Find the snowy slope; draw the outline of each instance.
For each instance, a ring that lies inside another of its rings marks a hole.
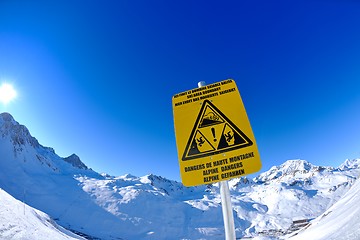
[[[324,213],[316,219],[312,221],[309,227],[302,231],[294,237],[289,239],[294,240],[310,239],[317,240],[353,240],[360,239],[360,209],[359,205],[360,199],[360,181],[358,180],[344,196]],[[347,166],[341,169],[349,169],[349,161],[351,166],[359,166],[360,161],[350,161],[349,160],[343,164]]]
[[[142,177],[127,175],[117,177],[96,173],[83,164],[78,156],[72,155],[66,158],[59,157],[52,148],[44,147],[32,136],[26,128],[15,121],[10,114],[2,113],[0,117],[0,187],[17,199],[48,214],[59,224],[64,227],[86,235],[95,239],[224,239],[224,233],[218,184],[186,188],[181,183],[150,174]],[[293,229],[293,220],[311,220],[322,214],[348,191],[359,175],[360,169],[356,161],[347,161],[338,168],[315,166],[304,160],[290,160],[279,166],[275,166],[253,179],[244,178],[234,179],[229,182],[231,193],[237,238],[263,236],[277,237],[290,233]]]
[[[321,167],[315,166],[303,160],[290,160],[279,166],[275,166],[266,172],[253,179],[254,184],[250,183],[251,187],[246,187],[246,184],[242,183],[234,187],[236,191],[243,195],[233,194],[233,199],[237,200],[240,206],[246,206],[241,208],[235,205],[235,209],[239,218],[249,219],[251,223],[245,231],[247,236],[255,236],[259,235],[270,236],[280,236],[290,231],[295,220],[307,220],[312,219],[318,216],[322,213],[346,193],[355,180],[359,173],[359,169],[352,169],[353,171],[344,172],[330,167]],[[232,180],[235,182],[239,180]]]
[[[134,235],[135,230],[131,221],[119,219],[95,203],[88,194],[81,189],[78,181],[73,177],[76,175],[84,175],[102,179],[103,177],[90,169],[79,163],[76,157],[64,158],[59,157],[52,148],[45,147],[39,144],[37,140],[31,136],[27,128],[14,120],[10,114],[2,113],[0,116],[0,154],[1,158],[0,165],[0,187],[17,199],[22,201],[25,200],[31,206],[48,214],[62,226],[88,235],[105,239],[112,239],[124,237],[128,237]],[[124,233],[124,228],[129,231]]]
[[[31,240],[35,239],[40,240],[46,240],[50,239],[55,240],[84,239],[66,230],[58,225],[47,215],[15,199],[1,189],[0,190],[0,235],[1,239],[12,239]]]
[[[235,218],[235,225],[238,237],[246,236],[253,237],[260,235],[269,236],[280,236],[288,233],[292,226],[294,220],[312,219],[318,216],[346,193],[360,172],[357,168],[350,168],[346,171],[327,167],[317,167],[303,160],[290,160],[279,166],[271,169],[252,180],[243,178],[230,181],[231,192]],[[91,195],[95,202],[113,214],[131,220],[142,227],[151,222],[154,228],[149,229],[155,239],[162,239],[169,238],[168,232],[172,232],[176,239],[192,236],[193,238],[204,237],[214,239],[224,239],[223,233],[219,190],[217,185],[192,188],[184,188],[182,184],[152,175],[141,177],[127,175],[119,177],[108,176],[102,180],[82,176],[77,178],[84,190]]]

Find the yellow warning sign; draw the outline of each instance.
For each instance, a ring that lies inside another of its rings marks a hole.
[[[201,110],[193,129],[183,155],[182,160],[189,160],[230,151],[252,145],[252,141],[215,106],[209,100],[205,100],[202,104]]]
[[[221,82],[216,83],[177,94],[173,98],[173,105],[175,132],[178,151],[179,162],[182,181],[185,186],[192,186],[211,183],[229,179],[239,177],[259,171],[261,167],[260,159],[254,136],[239,93],[234,80],[229,79]]]

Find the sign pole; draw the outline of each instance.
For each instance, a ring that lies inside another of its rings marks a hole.
[[[226,240],[234,240],[236,239],[234,223],[233,213],[232,209],[230,192],[229,188],[228,183],[227,181],[223,181],[219,182],[219,184],[220,188],[221,200],[223,216]]]
[[[220,188],[221,202],[223,215],[225,234],[226,240],[235,240],[236,238],[235,231],[233,214],[231,200],[230,192],[228,184],[229,183],[225,180],[226,181],[220,181],[219,184]],[[198,82],[198,88],[203,87],[207,84],[203,81]]]

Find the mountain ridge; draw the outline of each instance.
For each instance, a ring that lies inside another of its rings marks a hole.
[[[40,144],[36,138],[31,135],[27,127],[18,123],[13,117],[10,113],[5,112],[0,114],[0,130],[2,138],[9,137],[11,142],[13,143],[14,149],[14,155],[26,149],[29,146],[40,150],[42,154],[38,154],[37,157],[39,161],[43,161],[45,159],[41,155],[57,155],[54,149],[50,147],[46,147]],[[67,162],[73,166],[78,168],[87,170],[88,168],[80,159],[76,154],[72,154],[67,157],[60,157],[63,161]]]
[[[59,157],[52,148],[44,147],[32,138],[29,131],[14,120],[10,114],[0,114],[0,187],[16,198],[48,214],[61,226],[94,239],[197,239],[201,238],[212,239],[223,239],[224,235],[219,188],[219,184],[205,185],[194,187],[185,187],[179,182],[151,174],[141,177],[134,176],[130,174],[115,177],[107,174],[100,174],[90,169],[74,154],[66,158]],[[270,238],[277,238],[289,232],[294,220],[311,219],[318,217],[343,196],[355,182],[360,172],[359,165],[360,159],[346,160],[339,168],[316,166],[304,160],[297,159],[287,161],[264,172],[252,179],[244,177],[230,180],[229,185],[231,193],[236,232],[237,237],[247,237],[266,236]],[[23,139],[14,141],[13,136],[17,139]]]

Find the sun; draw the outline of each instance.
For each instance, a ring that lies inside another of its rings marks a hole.
[[[11,84],[7,83],[2,83],[0,86],[0,102],[6,105],[12,101],[17,97],[17,93],[13,86]]]

